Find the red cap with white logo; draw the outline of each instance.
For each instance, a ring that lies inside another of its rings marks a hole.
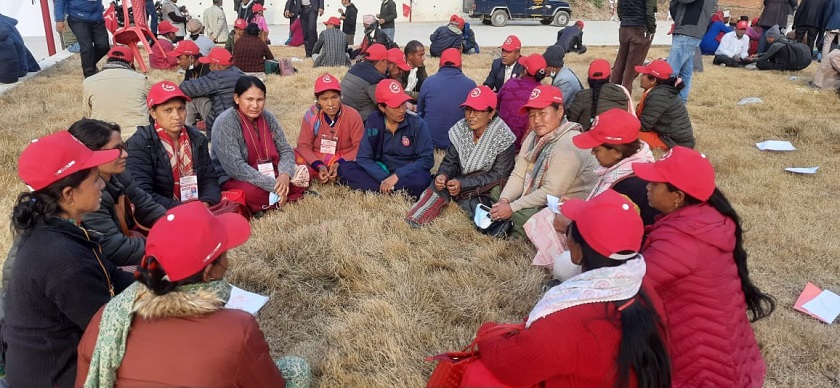
[[[673,73],[672,67],[664,60],[654,60],[646,66],[636,66],[635,69],[637,73],[643,74],[647,74],[652,76],[658,79],[666,80],[670,78]]]
[[[199,62],[205,64],[215,63],[224,66],[229,66],[233,64],[233,59],[232,55],[229,51],[224,48],[220,47],[212,48],[207,56],[204,56],[198,59]]]
[[[170,100],[176,98],[181,98],[188,102],[192,99],[183,93],[179,86],[173,82],[169,81],[162,81],[153,85],[148,92],[147,101],[147,106],[150,110],[155,106],[165,103]]]
[[[636,205],[625,196],[611,189],[610,189],[586,201],[579,199],[569,199],[562,205],[560,210],[562,214],[574,222],[578,230],[587,244],[600,254],[613,260],[627,260],[636,257],[641,247],[644,230],[644,226]]]
[[[563,105],[563,99],[562,92],[558,88],[551,85],[540,85],[533,89],[529,98],[529,101],[520,108],[520,113],[524,114],[528,112],[528,110],[532,108],[541,109],[546,107],[555,103]]]
[[[34,191],[43,189],[54,183],[79,171],[109,163],[117,159],[120,154],[121,150],[92,151],[67,131],[64,130],[32,141],[21,154],[18,160],[18,177]]]
[[[365,58],[370,61],[375,61],[384,60],[388,59],[388,51],[383,44],[374,44],[369,47],[365,53]]]
[[[632,167],[635,174],[640,178],[649,182],[666,182],[694,198],[701,201],[708,201],[715,189],[715,170],[706,156],[695,150],[680,146],[675,146],[658,161],[654,163],[633,163]]]
[[[247,23],[244,19],[240,18],[239,18],[235,20],[234,27],[240,29],[245,29],[247,25]]]
[[[410,71],[411,68],[406,61],[405,55],[404,55],[403,51],[398,48],[392,48],[388,50],[388,58],[389,62],[394,63],[397,67],[403,71]]]
[[[314,93],[317,95],[325,91],[331,90],[340,93],[341,91],[340,83],[338,79],[330,74],[325,74],[316,79],[315,85],[315,89]]]
[[[461,108],[466,108],[468,107],[478,111],[483,111],[491,108],[495,109],[498,102],[496,94],[488,87],[483,85],[475,87],[471,90],[466,99],[465,102],[460,105]]]
[[[375,90],[375,96],[377,103],[382,103],[389,107],[394,108],[398,107],[407,101],[411,100],[411,97],[405,93],[401,85],[398,81],[391,79],[385,79],[379,82]]]
[[[595,117],[590,130],[572,138],[572,140],[576,147],[583,149],[588,149],[597,147],[604,144],[627,144],[637,140],[641,126],[640,122],[635,116],[623,109],[613,108]]]
[[[199,54],[200,50],[196,43],[190,40],[184,40],[179,43],[175,49],[167,53],[167,56],[172,58],[176,57],[180,57],[182,55],[195,56]]]
[[[502,50],[510,52],[522,49],[521,48],[521,42],[518,37],[514,35],[509,35],[501,46]]]

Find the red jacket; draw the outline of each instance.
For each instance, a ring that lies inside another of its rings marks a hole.
[[[160,50],[154,48],[149,54],[150,67],[153,69],[159,69],[166,70],[174,68],[178,65],[178,58],[165,56],[160,55]],[[174,44],[167,39],[160,37],[158,39],[158,43],[164,52],[168,53],[174,50]]]
[[[672,358],[674,387],[716,386],[721,387],[760,387],[763,383],[766,367],[746,313],[746,305],[733,255],[735,244],[735,223],[707,204],[687,206],[660,218],[648,230],[648,236],[642,251],[647,263],[646,283],[652,285],[662,299],[667,317]]]

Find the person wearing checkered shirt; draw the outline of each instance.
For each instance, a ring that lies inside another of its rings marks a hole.
[[[334,16],[325,21],[326,29],[320,33],[320,36],[313,49],[314,67],[328,66],[332,67],[343,66],[350,66],[350,60],[347,51],[347,45],[346,34],[338,28],[340,25],[340,20]]]

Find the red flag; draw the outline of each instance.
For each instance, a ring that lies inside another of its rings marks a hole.
[[[119,27],[115,11],[115,6],[113,2],[112,2],[107,10],[103,14],[106,29],[113,34]]]
[[[407,4],[403,3],[403,13],[404,17],[409,17],[411,13],[411,7]]]

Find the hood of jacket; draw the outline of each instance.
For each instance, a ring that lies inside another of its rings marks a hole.
[[[365,81],[371,85],[375,85],[379,83],[379,82],[386,77],[381,73],[369,62],[363,61],[351,67],[348,73],[353,75]]]
[[[723,215],[707,203],[702,203],[683,207],[669,214],[661,216],[654,225],[648,227],[650,232],[661,227],[669,227],[696,240],[704,242],[724,252],[734,252],[736,242],[735,237],[735,223],[729,218]]]
[[[133,308],[135,313],[142,318],[147,319],[155,319],[206,315],[222,308],[225,303],[216,293],[209,290],[179,291],[170,292],[164,295],[156,295],[143,285],[137,295]]]

